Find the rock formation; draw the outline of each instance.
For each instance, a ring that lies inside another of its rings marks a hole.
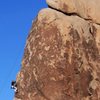
[[[100,0],[47,0],[48,5],[52,7],[68,14],[75,14],[85,19],[91,20],[96,23],[100,24],[100,12],[99,14],[100,8]]]
[[[22,68],[20,72],[18,74],[16,79],[17,83],[18,93],[15,94],[15,100],[100,100],[100,12],[99,14],[100,6],[100,0],[47,0],[47,2],[50,8],[47,8],[40,11],[32,26],[32,28],[27,39],[24,55],[22,62]]]

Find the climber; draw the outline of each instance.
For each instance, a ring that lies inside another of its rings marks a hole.
[[[16,81],[12,81],[11,84],[11,89],[15,89],[14,90],[16,94],[18,92],[17,85]]]

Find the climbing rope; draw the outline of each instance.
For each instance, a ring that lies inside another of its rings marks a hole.
[[[4,82],[3,83],[2,88],[0,89],[0,93],[1,95],[4,91],[8,82],[9,81],[11,81],[9,79],[11,78],[16,68],[16,64],[19,57],[20,56],[16,56],[14,63],[13,62],[12,66],[9,71],[6,77]],[[19,49],[18,53],[19,55],[19,51],[20,51]],[[9,87],[10,87],[10,86],[9,85]]]

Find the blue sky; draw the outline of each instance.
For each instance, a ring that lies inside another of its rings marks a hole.
[[[39,10],[43,8],[47,7],[45,0],[0,0],[0,100],[13,100],[14,93],[13,90],[10,89],[10,85],[11,81],[16,79],[17,72],[20,70],[22,57],[23,57],[24,49],[25,44],[27,36],[29,32],[32,25],[32,21],[37,15]]]

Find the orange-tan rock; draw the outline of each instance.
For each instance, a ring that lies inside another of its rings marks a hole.
[[[71,16],[63,14],[63,13],[53,9],[49,8],[40,11],[36,19],[33,24],[29,35],[27,39],[24,55],[22,62],[22,68],[20,72],[18,73],[17,77],[18,93],[15,94],[16,99],[14,100],[100,100],[100,26],[96,24],[93,22],[88,21],[76,15],[71,15]]]
[[[46,0],[49,6],[51,6],[51,7],[59,10],[68,14],[69,13],[77,14],[78,15],[83,18],[90,20],[91,20],[96,23],[100,24],[100,12],[99,14],[100,10],[100,0]]]

